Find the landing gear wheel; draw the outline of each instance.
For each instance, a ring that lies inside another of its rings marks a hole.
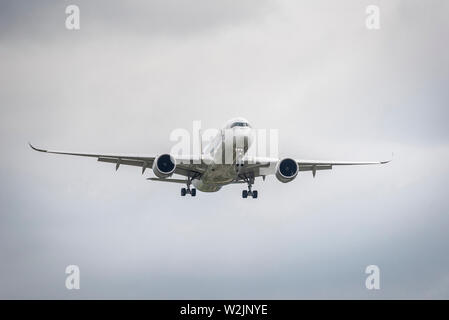
[[[252,191],[252,186],[254,183],[254,177],[244,177],[244,180],[247,182],[248,186],[248,190],[243,190],[242,193],[242,198],[247,198],[248,196],[254,198],[254,199],[258,197],[258,193],[256,190]]]
[[[191,190],[191,196],[194,197],[196,196],[196,190],[197,189],[193,188]]]
[[[181,196],[185,196],[187,192],[186,188],[181,188]]]

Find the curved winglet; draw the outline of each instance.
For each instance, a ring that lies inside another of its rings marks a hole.
[[[47,152],[47,150],[41,149],[35,147],[29,142],[28,141],[29,146],[34,150],[40,152]]]
[[[391,159],[390,159],[386,161],[381,161],[380,164],[384,164],[388,163],[392,161],[394,156],[394,152],[392,152],[392,154]]]

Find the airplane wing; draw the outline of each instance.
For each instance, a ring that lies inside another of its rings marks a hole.
[[[299,171],[312,171],[313,177],[316,175],[316,171],[323,170],[331,170],[333,166],[363,165],[372,165],[385,164],[391,161],[391,159],[386,161],[368,161],[364,162],[356,161],[357,162],[349,161],[338,161],[316,160],[308,160],[300,159],[295,161],[297,162]],[[276,169],[277,163],[282,159],[256,158],[251,158],[248,164],[243,166],[240,171],[239,174],[244,177],[253,177],[253,178],[261,176],[263,177],[268,175],[272,175],[276,173]]]
[[[152,168],[154,161],[156,157],[152,156],[139,156],[135,155],[115,154],[102,154],[82,153],[78,153],[62,151],[47,150],[38,148],[29,143],[29,146],[35,151],[54,154],[67,155],[97,158],[97,161],[101,162],[112,163],[116,165],[116,169],[117,171],[120,165],[126,165],[140,167],[142,168],[142,175],[147,168]],[[182,163],[176,165],[175,173],[181,175],[188,177],[197,176],[201,175],[204,169],[199,165],[182,162]]]
[[[339,161],[333,161],[311,160],[296,160],[299,167],[299,171],[312,171],[313,177],[316,175],[316,171],[321,170],[331,170],[333,166],[364,165],[369,165],[386,164],[392,160],[384,161],[375,161],[361,162]]]

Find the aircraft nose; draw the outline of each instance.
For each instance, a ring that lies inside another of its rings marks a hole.
[[[251,132],[251,129],[246,127],[238,127],[234,128],[234,135],[237,136],[249,136]]]

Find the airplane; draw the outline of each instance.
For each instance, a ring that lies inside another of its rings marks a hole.
[[[78,156],[97,158],[100,162],[112,163],[116,165],[116,171],[122,165],[136,166],[142,168],[142,175],[148,167],[152,169],[156,177],[151,177],[146,180],[185,184],[186,187],[181,188],[181,196],[188,194],[195,198],[197,189],[203,192],[217,192],[225,185],[242,183],[247,185],[247,190],[242,190],[242,198],[252,197],[254,199],[258,198],[258,191],[252,189],[255,179],[261,177],[265,182],[265,177],[273,175],[282,183],[292,182],[300,172],[311,171],[314,178],[318,170],[330,170],[334,166],[386,164],[392,160],[363,162],[335,161],[310,160],[294,159],[289,157],[283,158],[272,158],[251,156],[248,151],[254,140],[254,130],[246,119],[240,117],[229,120],[205,149],[200,145],[201,152],[196,156],[175,156],[167,153],[156,156],[139,156],[131,155],[78,153],[46,150],[35,147],[30,143],[29,144],[33,150],[47,153]],[[183,179],[175,179],[171,178],[174,174],[183,176]]]

